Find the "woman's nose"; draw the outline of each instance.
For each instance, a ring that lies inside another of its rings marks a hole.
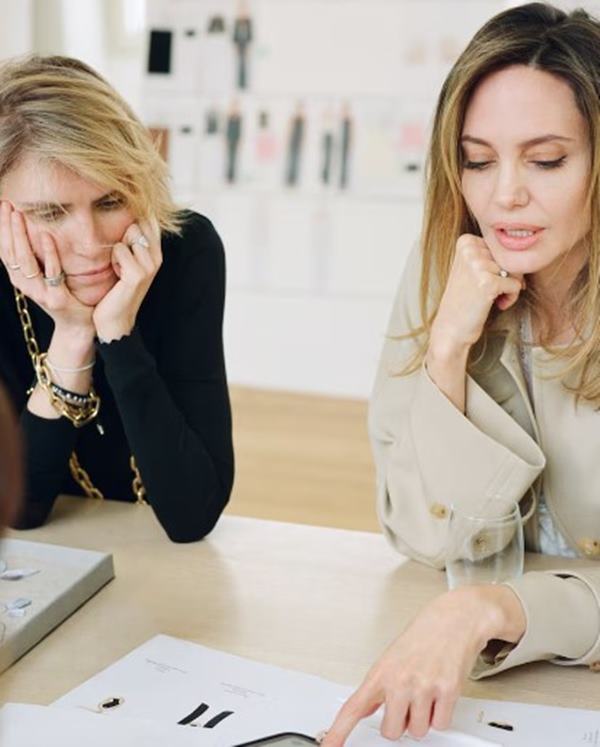
[[[97,253],[101,249],[105,247],[108,243],[100,222],[93,216],[83,217],[73,223],[69,231],[68,241],[74,252],[88,255]]]
[[[508,210],[518,207],[522,207],[527,205],[530,198],[529,191],[519,168],[512,166],[499,169],[495,189],[494,199],[499,206]]]

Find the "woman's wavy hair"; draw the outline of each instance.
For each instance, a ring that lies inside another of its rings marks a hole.
[[[577,333],[573,344],[560,348],[545,345],[548,352],[565,362],[559,374],[564,384],[576,397],[600,405],[600,205],[599,196],[600,162],[600,23],[581,8],[568,14],[547,3],[535,2],[509,9],[493,17],[475,35],[453,67],[443,85],[435,112],[426,169],[426,191],[422,238],[422,268],[420,298],[422,324],[408,335],[418,340],[419,350],[403,373],[413,371],[423,361],[432,324],[448,279],[458,237],[465,233],[481,234],[479,228],[464,200],[461,187],[462,158],[460,142],[466,110],[475,88],[487,75],[513,65],[525,65],[558,76],[570,86],[577,106],[587,123],[591,153],[591,166],[587,203],[591,215],[590,230],[583,239],[587,252],[587,261],[569,291],[569,313]],[[480,363],[493,334],[514,334],[519,310],[527,306],[534,314],[538,308],[534,289],[527,287],[512,310],[499,314],[493,311],[487,321],[481,340],[473,349],[470,361],[470,371]]]
[[[162,230],[179,233],[183,217],[171,198],[168,183],[168,170],[149,132],[118,93],[93,69],[77,59],[59,56],[32,56],[8,60],[0,65],[0,180],[15,167],[24,155],[32,155],[47,163],[59,163],[86,179],[118,194],[138,220],[155,216]]]

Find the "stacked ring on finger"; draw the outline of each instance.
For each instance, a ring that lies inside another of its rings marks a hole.
[[[36,271],[30,274],[27,274],[23,273],[24,277],[29,280],[30,279],[32,279],[40,275],[41,274],[39,268]]]
[[[61,285],[65,278],[65,274],[62,270],[58,275],[50,277],[44,277],[45,283],[50,287],[57,287]]]
[[[20,270],[21,267],[20,264],[10,264],[8,263],[7,265],[9,269],[9,270],[14,271]]]

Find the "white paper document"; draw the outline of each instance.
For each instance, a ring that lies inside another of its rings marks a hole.
[[[0,744],[4,747],[109,747],[204,747],[203,735],[183,728],[150,720],[114,719],[101,715],[72,710],[62,710],[38,705],[6,704],[0,710]]]
[[[115,722],[123,718],[152,719],[171,726],[189,727],[207,747],[227,747],[282,732],[290,731],[313,735],[328,727],[352,689],[317,677],[260,663],[214,650],[189,642],[162,635],[152,639],[55,702],[55,706],[98,713]],[[568,747],[572,745],[600,745],[600,712],[461,698],[457,706],[451,731],[441,733],[431,732],[421,741],[405,736],[398,743],[408,745],[417,743],[429,747],[481,747],[492,745],[523,747]],[[347,743],[348,747],[389,747],[390,743],[379,735],[381,716],[379,712],[357,726]]]

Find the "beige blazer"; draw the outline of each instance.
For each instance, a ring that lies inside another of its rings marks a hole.
[[[600,413],[587,403],[578,404],[557,379],[540,378],[555,366],[541,348],[532,351],[534,413],[515,346],[503,339],[490,346],[478,371],[467,379],[465,416],[437,388],[424,367],[409,376],[395,375],[415,350],[415,341],[390,339],[419,325],[420,250],[415,249],[409,258],[394,306],[370,404],[369,427],[377,474],[377,511],[384,533],[399,552],[438,568],[443,568],[448,508],[451,502],[474,512],[492,498],[502,501],[521,501],[527,550],[538,551],[536,508],[541,485],[555,525],[582,557],[600,559]],[[473,674],[478,678],[536,659],[549,659],[562,665],[585,664],[600,670],[600,568],[530,573],[509,584],[523,602],[528,622],[526,633],[517,646],[507,646],[492,659],[481,657]]]

